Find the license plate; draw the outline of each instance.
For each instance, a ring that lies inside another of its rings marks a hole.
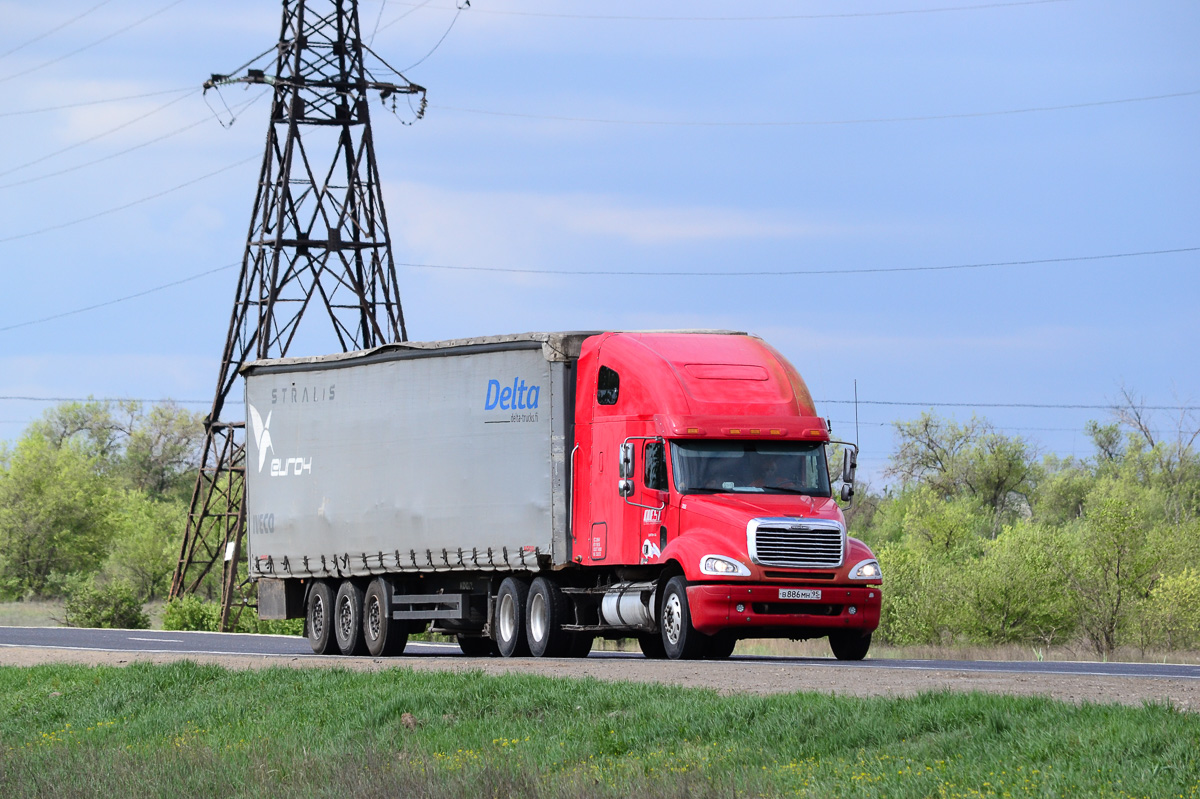
[[[781,588],[779,591],[779,599],[794,600],[820,600],[822,596],[821,589],[787,589]]]

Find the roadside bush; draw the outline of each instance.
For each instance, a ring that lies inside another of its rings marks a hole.
[[[193,595],[186,595],[168,601],[164,608],[163,619],[163,629],[170,631],[216,631],[219,625],[220,607],[218,603],[206,602]]]
[[[950,642],[959,626],[955,615],[960,604],[955,599],[950,577],[954,567],[932,558],[928,554],[900,544],[892,544],[877,553],[884,578],[883,598],[880,627],[877,634],[881,642],[897,645],[927,644],[938,645]]]
[[[204,601],[193,595],[188,595],[168,601],[164,609],[163,626],[164,630],[191,631],[217,631],[219,627],[221,607],[219,603]],[[277,620],[259,620],[252,609],[246,609],[241,614],[235,629],[228,632],[288,635],[303,635],[303,619]]]
[[[1151,592],[1146,609],[1147,620],[1156,643],[1172,650],[1200,648],[1200,569],[1189,567],[1180,573],[1164,577]]]
[[[150,620],[131,585],[123,581],[115,581],[102,585],[90,578],[67,595],[65,607],[65,625],[74,627],[129,629],[149,629]]]

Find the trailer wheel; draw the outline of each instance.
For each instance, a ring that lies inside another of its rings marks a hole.
[[[852,631],[841,633],[830,633],[829,638],[830,647],[837,660],[856,661],[864,659],[868,652],[872,639],[872,633],[867,633],[863,635]]]
[[[561,628],[568,619],[569,601],[555,583],[545,577],[538,576],[532,583],[527,599],[526,629],[530,653],[536,657],[565,657],[570,650],[574,636]]]
[[[371,582],[364,596],[363,605],[362,633],[369,654],[376,657],[385,656],[398,656],[404,651],[408,637],[407,620],[392,618],[393,596],[392,586],[381,576]]]
[[[683,576],[675,576],[668,581],[663,597],[660,613],[660,626],[662,640],[666,656],[671,659],[693,660],[702,657],[707,637],[692,627],[686,589],[687,582]]]
[[[638,636],[638,641],[641,651],[646,658],[651,659],[662,659],[666,658],[666,652],[661,634],[656,633],[654,634],[646,634]]]
[[[344,580],[339,587],[335,601],[334,632],[339,649],[343,655],[363,655],[367,653],[366,642],[362,632],[363,598],[363,590],[350,580]]]
[[[489,638],[478,636],[468,636],[460,634],[456,637],[458,644],[464,655],[471,657],[493,657],[499,654],[496,643]]]
[[[496,642],[501,655],[505,657],[522,657],[530,655],[525,631],[526,621],[526,607],[529,589],[528,585],[519,579],[510,576],[503,580],[497,595],[495,614]]]
[[[336,647],[334,639],[334,594],[330,585],[322,580],[312,584],[308,594],[306,612],[306,627],[308,639],[314,653],[319,655],[335,653]]]

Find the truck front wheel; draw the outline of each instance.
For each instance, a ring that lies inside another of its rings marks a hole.
[[[363,635],[368,653],[374,657],[387,656],[399,656],[403,651],[408,640],[407,620],[392,619],[393,597],[392,586],[381,576],[371,582],[364,596],[363,603]]]
[[[526,634],[526,610],[529,588],[527,584],[513,577],[506,577],[501,584],[497,595],[495,609],[495,639],[501,655],[505,657],[520,657],[530,655]]]
[[[328,653],[335,653],[336,645],[334,638],[334,593],[329,584],[323,581],[313,583],[308,593],[305,625],[308,639],[314,653],[320,655]]]
[[[339,649],[343,655],[363,655],[367,653],[366,643],[363,633],[362,615],[363,611],[363,590],[350,580],[344,580],[340,586],[335,599],[334,632]]]
[[[668,581],[663,597],[660,612],[660,627],[665,654],[668,658],[690,660],[702,658],[707,637],[692,626],[686,590],[687,583],[683,576],[675,576]]]
[[[841,633],[830,633],[829,638],[830,647],[837,660],[856,661],[864,659],[869,649],[872,638],[872,633],[862,634],[852,631]]]

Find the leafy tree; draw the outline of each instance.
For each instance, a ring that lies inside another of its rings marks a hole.
[[[66,626],[77,627],[126,629],[149,629],[150,621],[135,593],[133,587],[124,581],[116,581],[105,584],[98,583],[93,577],[68,592],[65,608]]]
[[[167,592],[178,554],[180,537],[186,519],[187,507],[180,501],[156,500],[139,491],[129,490],[122,493],[117,501],[114,516],[115,535],[104,568],[105,575],[131,583],[142,601],[149,601]]]
[[[1078,599],[1063,580],[1054,578],[1055,565],[1063,559],[1062,543],[1052,531],[1027,522],[1019,522],[1016,526],[1005,528],[995,540],[984,542],[984,555],[970,565],[964,581],[964,598],[970,611],[964,615],[968,637],[981,643],[1037,643],[1046,646],[1071,639],[1077,629]]]
[[[20,439],[14,450],[4,455],[0,481],[0,578],[8,595],[42,594],[53,574],[89,574],[99,569],[114,534],[111,511],[113,503],[112,493],[103,477],[95,469],[96,459],[70,442],[58,448],[36,430]]]
[[[903,486],[925,485],[942,497],[972,497],[992,513],[991,535],[997,534],[1004,519],[1011,519],[1029,506],[1029,498],[1036,480],[1036,450],[1021,437],[1010,437],[996,431],[987,421],[974,417],[965,426],[927,412],[914,421],[895,423],[899,441],[886,474],[900,478]]]

